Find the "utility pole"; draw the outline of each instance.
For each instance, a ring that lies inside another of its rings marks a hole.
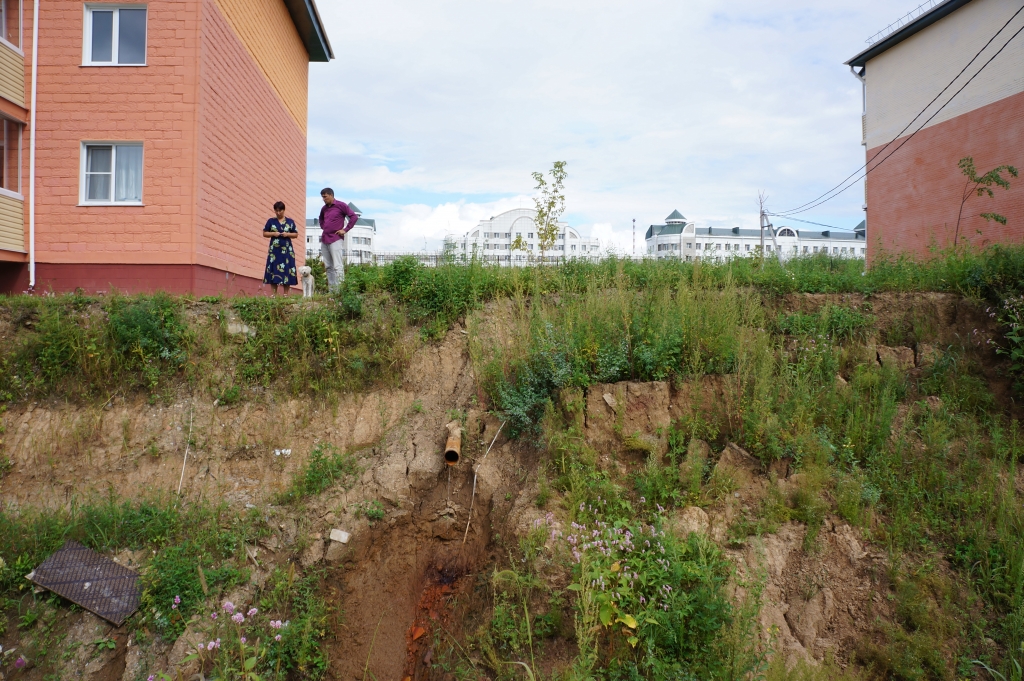
[[[764,232],[767,222],[767,216],[765,212],[765,203],[767,198],[763,192],[759,192],[759,213],[760,235],[760,256],[763,263],[765,249],[764,236]]]
[[[636,244],[635,217],[632,222],[633,235],[632,233],[633,244],[632,248],[634,260],[636,256]]]

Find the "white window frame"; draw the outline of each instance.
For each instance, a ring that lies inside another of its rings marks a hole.
[[[19,43],[23,44],[24,38],[24,34],[23,17],[24,9],[22,0],[18,0],[19,7],[18,8],[18,33]],[[18,53],[19,55],[24,56],[23,48],[15,45],[7,40],[3,35],[3,31],[0,31],[0,43]]]
[[[87,3],[84,6],[84,13],[83,24],[84,28],[82,52],[82,66],[93,67],[142,67],[148,65],[148,33],[149,21],[148,4],[121,4]],[[118,64],[119,48],[119,18],[121,9],[146,9],[145,59],[142,63],[132,64]],[[91,58],[92,44],[92,10],[109,11],[114,11],[112,30],[112,62],[93,62]]]
[[[18,164],[17,162],[18,185],[19,189],[23,189],[22,183],[24,179],[22,175],[23,155],[24,151],[22,142],[23,134],[18,135]],[[0,196],[4,196],[22,201],[24,201],[24,194],[19,191],[18,192],[0,187]],[[21,127],[22,134],[26,127],[24,122],[9,117],[1,116],[0,117]],[[6,162],[6,159],[0,159],[0,163]],[[0,128],[0,134],[2,134],[2,128]]]
[[[78,206],[144,206],[145,170],[145,146],[142,140],[91,140],[81,142],[80,146],[79,201]],[[117,146],[137,146],[142,148],[142,198],[138,201],[113,201],[117,164]],[[86,175],[87,151],[90,146],[112,146],[111,167],[110,200],[105,201],[89,200],[86,197],[87,188]]]

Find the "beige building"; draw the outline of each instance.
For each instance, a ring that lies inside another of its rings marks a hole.
[[[960,212],[965,179],[957,163],[972,156],[980,174],[1004,164],[1024,168],[1024,32],[1024,15],[1020,0],[931,0],[870,39],[869,46],[846,63],[863,84],[863,139],[868,167],[865,190],[865,208],[871,236],[867,243],[869,261],[883,253],[906,252],[922,256],[964,241],[979,247],[998,242],[1020,242],[1024,237],[1024,187],[1015,182],[1009,192],[997,188],[995,198],[971,198]],[[983,218],[985,211],[1007,216],[1007,226]]]

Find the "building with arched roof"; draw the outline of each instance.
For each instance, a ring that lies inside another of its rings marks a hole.
[[[674,210],[661,225],[650,225],[646,234],[647,256],[659,259],[668,258],[679,258],[689,261],[712,259],[716,260],[760,254],[762,246],[762,233],[760,229],[733,227],[700,227],[685,218],[678,210]],[[764,252],[776,254],[783,258],[805,255],[824,254],[850,258],[864,258],[866,251],[866,231],[863,223],[853,230],[809,230],[783,226],[766,229],[763,236]]]
[[[501,264],[522,265],[538,262],[555,262],[577,258],[595,259],[600,257],[600,240],[585,237],[565,223],[559,222],[558,234],[552,248],[542,254],[535,221],[537,212],[533,209],[520,208],[508,211],[479,222],[477,227],[461,236],[449,235],[445,236],[445,251],[454,255],[456,259],[476,258]],[[525,248],[512,250],[518,239]]]

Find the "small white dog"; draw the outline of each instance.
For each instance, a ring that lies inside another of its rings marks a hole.
[[[303,295],[304,298],[313,298],[315,286],[314,276],[313,278],[311,267],[307,266],[304,266],[297,269],[301,279]]]

